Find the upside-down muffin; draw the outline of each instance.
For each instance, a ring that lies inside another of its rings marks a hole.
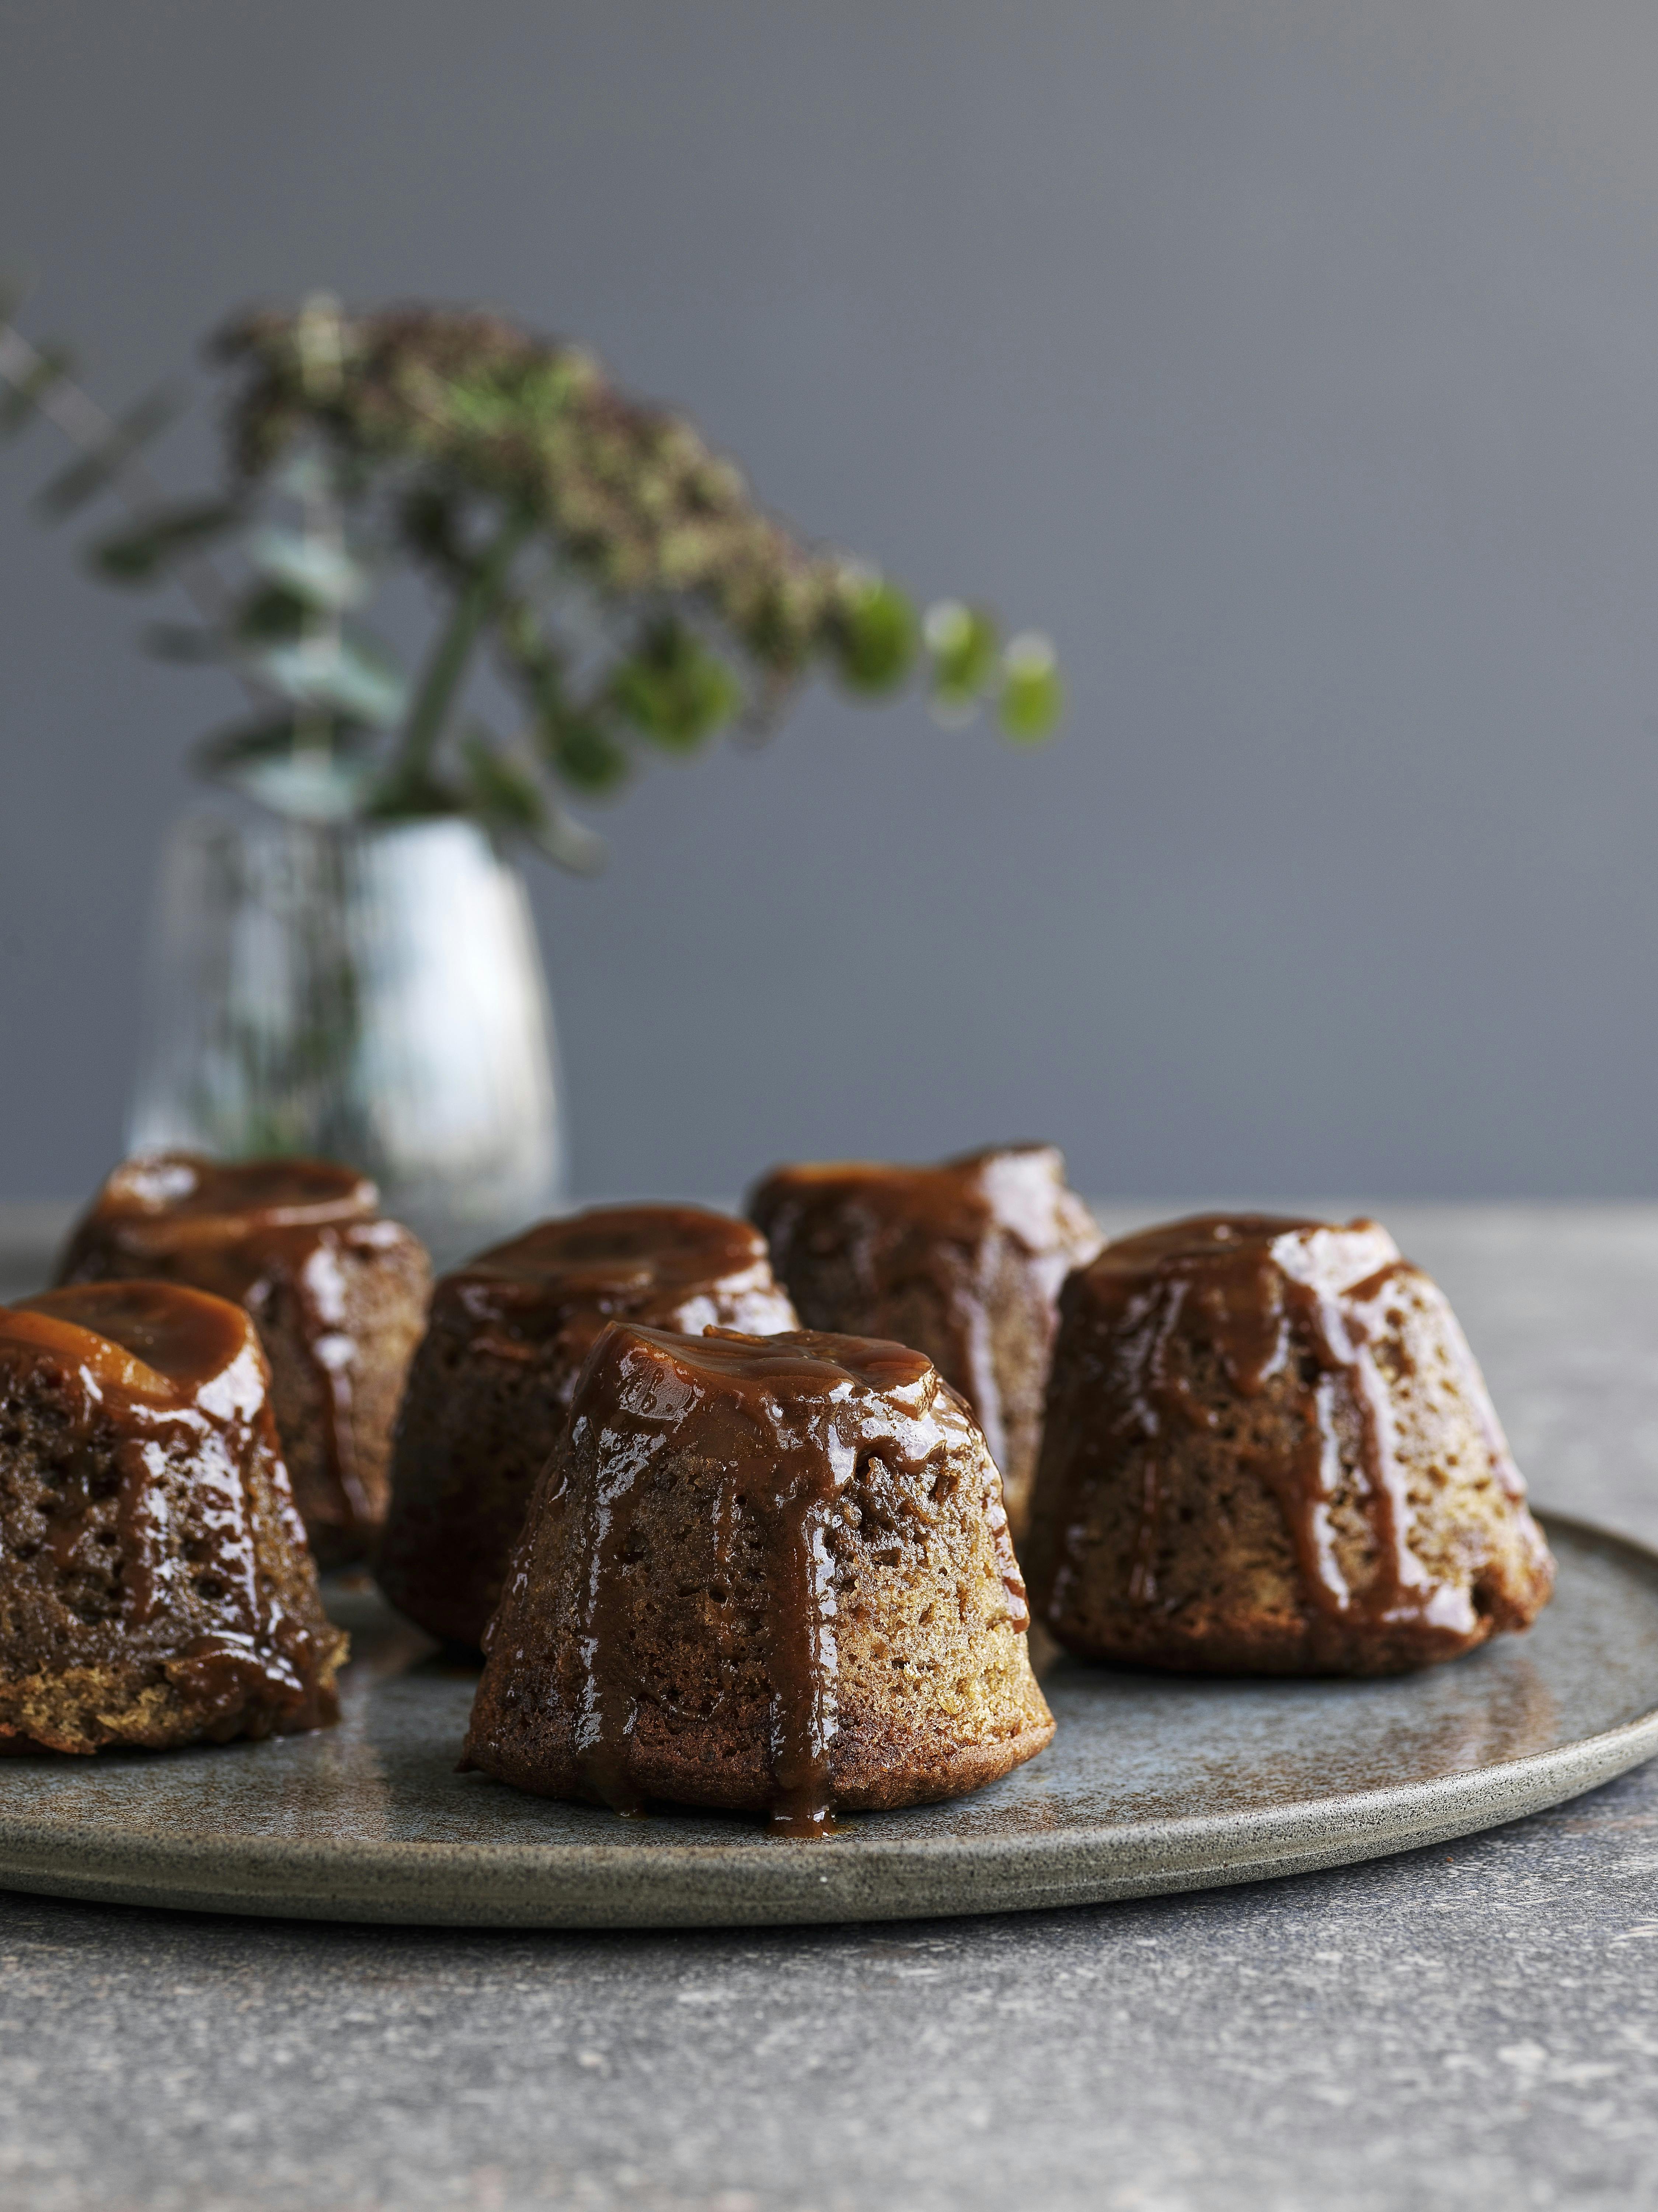
[[[0,1748],[90,1753],[109,1744],[160,1748],[316,1727],[335,1717],[334,1679],[346,1639],[327,1620],[283,1467],[268,1401],[268,1370],[249,1319],[241,1308],[177,1285],[134,1282],[62,1289],[0,1311]]]
[[[1525,1629],[1550,1595],[1553,1566],[1477,1366],[1445,1297],[1378,1224],[1217,1215],[1183,1220],[1113,1243],[1066,1285],[1026,1559],[1035,1618],[1072,1652],[1098,1658],[1216,1672],[1388,1674],[1453,1656],[1504,1630]]]
[[[997,1472],[970,1413],[923,1355],[894,1344],[800,1331],[767,1338],[718,1331],[694,1339],[619,1322],[604,1331],[583,1368],[564,1438],[539,1481],[490,1633],[465,1753],[466,1765],[530,1791],[637,1810],[649,1798],[765,1813],[784,1834],[821,1833],[834,1810],[887,1808],[953,1796],[1000,1778],[1048,1744],[1054,1724],[1028,1662],[1024,1587],[1010,1544]]]

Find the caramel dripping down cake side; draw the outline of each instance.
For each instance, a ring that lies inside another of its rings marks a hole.
[[[752,1191],[748,1212],[768,1237],[774,1266],[806,1327],[902,1341],[924,1352],[975,1411],[1003,1478],[1005,1505],[1017,1539],[1023,1536],[1040,1442],[1043,1401],[1056,1324],[1058,1293],[1068,1273],[1094,1257],[1102,1240],[1085,1206],[1066,1185],[1064,1157],[1051,1146],[1030,1145],[990,1149],[923,1169],[871,1163],[803,1164],[774,1170]]]
[[[414,1362],[396,1438],[392,1500],[376,1573],[392,1603],[429,1632],[458,1645],[477,1647],[494,1609],[532,1488],[562,1430],[582,1362],[610,1319],[625,1316],[671,1330],[696,1333],[713,1324],[762,1334],[796,1328],[795,1310],[774,1281],[763,1238],[744,1221],[699,1207],[646,1205],[599,1208],[543,1223],[439,1279],[428,1328]]]
[[[374,1547],[386,1510],[392,1429],[410,1358],[424,1323],[431,1274],[424,1246],[402,1224],[380,1218],[375,1185],[350,1170],[322,1161],[286,1158],[220,1164],[188,1152],[161,1152],[134,1158],[113,1172],[71,1237],[58,1272],[60,1284],[138,1279],[177,1281],[240,1304],[251,1315],[270,1364],[275,1417],[299,1508],[316,1555],[325,1566],[359,1559]]]
[[[1025,1594],[1001,1509],[999,1480],[971,1413],[923,1356],[900,1346],[803,1331],[763,1338],[720,1330],[695,1339],[620,1322],[605,1329],[582,1372],[566,1435],[539,1481],[494,1622],[465,1748],[467,1765],[528,1790],[637,1811],[650,1798],[766,1814],[780,1834],[820,1834],[835,1811],[888,1808],[954,1796],[1000,1778],[1048,1744],[1054,1724],[1028,1662]]]
[[[1401,1672],[1461,1654],[1500,1632],[1525,1629],[1550,1596],[1553,1568],[1479,1370],[1446,1298],[1379,1226],[1242,1215],[1194,1217],[1111,1243],[1065,1290],[1026,1558],[1035,1618],[1065,1648],[1084,1656],[1200,1671],[1367,1674]]]
[[[268,1399],[268,1370],[249,1319],[241,1308],[177,1285],[137,1282],[69,1287],[0,1311],[0,1747],[89,1753],[108,1744],[153,1748],[315,1728],[336,1717],[334,1680],[347,1640],[327,1620],[279,1450]]]

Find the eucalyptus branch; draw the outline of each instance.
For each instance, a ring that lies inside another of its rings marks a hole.
[[[404,731],[391,765],[388,781],[394,787],[413,790],[429,780],[433,762],[466,669],[481,633],[503,599],[513,562],[534,528],[533,516],[522,508],[512,511],[461,592],[446,626],[440,635],[418,687]]]
[[[168,506],[136,448],[162,419],[153,402],[112,419],[69,378],[61,356],[31,346],[0,313],[0,381],[16,395],[0,419],[44,413],[83,454],[40,501],[59,514],[107,487],[136,519],[91,550],[105,580],[138,589],[173,576],[200,610],[202,626],[153,625],[149,642],[172,659],[226,663],[260,702],[261,713],[197,747],[197,765],[277,810],[318,818],[392,820],[450,811],[533,843],[564,866],[594,866],[598,841],[563,811],[557,793],[614,793],[650,751],[687,758],[724,732],[741,740],[774,725],[799,684],[822,672],[853,696],[884,696],[919,676],[938,720],[954,725],[991,704],[1008,739],[1026,744],[1052,729],[1063,696],[1051,647],[1030,632],[1006,643],[987,611],[949,599],[922,611],[878,572],[804,539],[759,506],[737,469],[680,416],[625,396],[581,348],[535,338],[490,316],[419,307],[354,315],[320,293],[291,313],[255,313],[222,332],[211,354],[231,383],[224,477],[212,497]],[[425,573],[445,611],[414,684],[356,616],[388,551]],[[467,711],[467,687],[486,644],[519,702],[518,732],[505,744]],[[228,583],[203,553],[234,551],[246,574]]]

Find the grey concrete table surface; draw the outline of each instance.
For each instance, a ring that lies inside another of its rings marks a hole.
[[[1658,2205],[1658,1765],[1552,1812],[1447,1847],[1273,1884],[1061,1913],[799,1931],[583,1936],[299,1925],[0,1898],[0,2203],[12,2212],[511,2212],[546,2205],[674,2212],[975,2212],[979,2207],[1167,2212],[1386,2212],[1415,2207]],[[1390,1208],[1382,1209],[1406,1249],[1437,1274],[1461,1313],[1539,1500],[1658,1542],[1658,1208]],[[1108,1227],[1151,1215],[1108,1208]]]

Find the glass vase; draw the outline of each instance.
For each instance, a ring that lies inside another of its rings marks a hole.
[[[453,818],[394,825],[308,822],[260,814],[239,821],[215,813],[185,817],[166,852],[150,950],[141,1060],[126,1134],[131,1150],[181,1146],[228,1159],[280,1154],[324,1156],[368,1172],[380,1186],[386,1211],[416,1230],[442,1266],[525,1225],[563,1200],[562,1118],[550,1011],[529,902],[518,871],[476,824]]]

